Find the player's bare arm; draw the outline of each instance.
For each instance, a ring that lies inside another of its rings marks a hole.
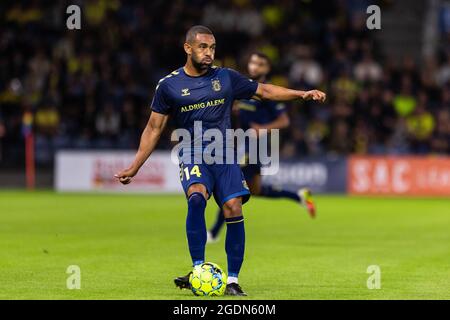
[[[304,91],[291,89],[275,85],[264,83],[259,83],[255,96],[260,99],[274,100],[277,101],[290,101],[299,99],[306,100],[313,100],[321,102],[324,102],[326,98],[326,94],[324,92],[317,90]]]
[[[156,112],[152,112],[148,122],[141,136],[140,144],[134,160],[130,167],[116,174],[115,177],[119,179],[122,184],[127,184],[131,182],[131,178],[135,176],[140,168],[145,162],[154,150],[165,127],[168,119],[168,115],[164,115]]]

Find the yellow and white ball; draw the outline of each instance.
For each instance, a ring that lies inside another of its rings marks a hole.
[[[189,280],[191,285],[192,292],[198,296],[222,296],[225,291],[227,280],[227,276],[217,264],[209,262],[206,262],[202,264],[195,266]]]

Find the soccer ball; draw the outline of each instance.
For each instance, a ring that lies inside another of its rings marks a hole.
[[[205,262],[205,263],[195,266],[189,280],[193,294],[199,296],[222,296],[225,291],[227,280],[227,276],[217,264],[209,262]]]

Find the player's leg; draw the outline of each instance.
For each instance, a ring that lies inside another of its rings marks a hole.
[[[228,269],[228,276],[226,294],[231,295],[246,295],[238,284],[238,276],[244,259],[245,243],[245,237],[244,218],[242,212],[242,199],[240,197],[228,200],[223,207],[223,213],[227,227],[227,231],[225,243],[225,247],[227,255]]]
[[[312,196],[312,194],[309,188],[302,188],[297,191],[297,192],[300,198],[300,203],[302,206],[306,208],[311,218],[315,218],[316,214],[316,206]]]
[[[313,200],[311,191],[307,188],[302,188],[295,192],[294,192],[280,188],[275,187],[270,185],[260,185],[259,190],[260,190],[259,195],[263,197],[272,198],[287,198],[293,200],[297,202],[301,205],[306,208],[310,216],[313,218],[315,217],[316,209],[315,204]],[[260,175],[258,175],[259,179],[260,181]]]
[[[186,231],[189,249],[192,260],[194,266],[204,262],[205,247],[207,238],[206,229],[205,214],[206,202],[208,197],[207,188],[202,184],[196,183],[189,186],[187,194],[188,198],[188,211],[186,221]]]
[[[261,163],[255,164],[248,164],[241,168],[246,179],[249,184],[249,188],[252,195],[265,197],[272,198],[286,198],[291,199],[297,202],[301,205],[306,208],[310,216],[314,218],[316,210],[312,195],[309,189],[305,188],[300,189],[296,192],[292,192],[281,188],[276,188],[272,186],[268,185],[262,185],[261,178]]]
[[[225,219],[223,213],[223,209],[219,207],[219,208],[216,215],[216,219],[213,225],[212,225],[211,229],[208,230],[207,239],[207,243],[213,243],[218,241],[218,236],[225,223]],[[251,180],[254,173],[254,168],[251,167],[253,166],[246,163],[243,163],[241,166],[242,173],[244,174],[245,180],[249,183],[250,191],[253,195],[251,184]],[[245,157],[246,160],[249,157]]]
[[[218,236],[225,222],[225,218],[224,217],[222,208],[218,208],[216,216],[216,219],[213,225],[207,234],[207,243],[213,243],[218,241]]]
[[[202,264],[205,259],[206,231],[205,214],[206,202],[211,192],[213,185],[211,176],[206,166],[198,165],[188,165],[180,164],[180,179],[187,198],[188,210],[186,221],[186,232],[188,241],[188,245],[193,265]],[[189,279],[190,272],[186,276],[178,277],[174,280],[175,284],[180,288],[190,288]]]
[[[296,192],[292,192],[275,186],[269,185],[265,185],[261,187],[261,190],[260,195],[264,197],[273,198],[287,198],[295,201],[298,202],[300,201],[300,197]]]
[[[224,225],[225,223],[225,219],[224,215],[223,210],[221,207],[217,212],[216,217],[216,219],[212,227],[208,232],[207,239],[207,243],[213,243],[218,241],[218,236],[220,231]],[[247,180],[250,191],[252,195],[258,195],[260,191],[260,176],[255,176],[255,177],[257,181],[250,180],[246,178],[246,182]],[[244,175],[245,177],[245,172],[243,169]]]
[[[217,165],[214,170],[216,184],[214,190],[214,196],[218,205],[222,207],[225,221],[227,228],[225,243],[225,247],[227,255],[228,269],[228,275],[227,288],[225,293],[229,295],[245,295],[238,283],[238,277],[243,261],[244,256],[245,240],[244,218],[242,212],[242,204],[246,202],[250,196],[246,181],[238,164],[234,165]]]
[[[248,185],[251,195],[259,195],[260,191],[260,174],[259,176],[260,169],[260,165],[250,164],[241,165],[241,170]],[[208,238],[207,243],[213,243],[218,241],[218,236],[220,231],[225,224],[225,220],[222,208],[220,208],[217,213],[215,222],[212,227],[208,232]]]

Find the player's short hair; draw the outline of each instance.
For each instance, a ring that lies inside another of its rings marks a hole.
[[[192,26],[187,32],[185,41],[188,43],[193,42],[198,34],[209,34],[213,35],[213,33],[208,27],[201,25],[194,25],[196,26]]]
[[[266,54],[262,52],[258,51],[257,51],[250,53],[250,57],[254,55],[255,55],[260,58],[264,59],[269,65],[270,67],[272,64],[270,57]]]

